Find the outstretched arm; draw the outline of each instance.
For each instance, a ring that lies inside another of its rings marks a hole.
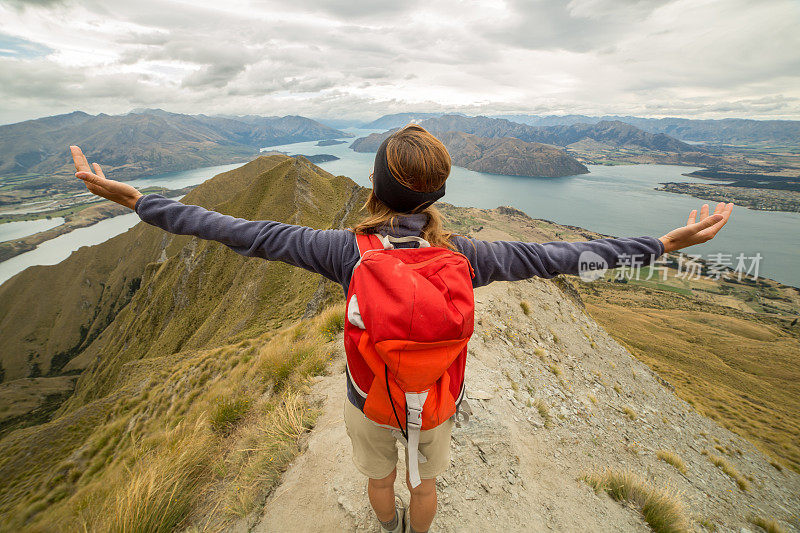
[[[175,234],[190,235],[222,243],[241,255],[281,261],[315,272],[340,283],[344,264],[355,251],[354,233],[345,230],[324,230],[267,220],[252,221],[227,215],[195,205],[185,204],[158,194],[147,194],[139,198],[134,208],[143,221]]]
[[[649,264],[663,253],[663,245],[660,240],[653,237],[640,237],[613,239],[599,239],[582,242],[557,241],[541,243],[514,241],[488,241],[456,237],[456,242],[461,252],[467,256],[475,271],[474,286],[479,287],[495,281],[515,281],[533,277],[552,278],[559,274],[579,274],[581,260],[597,262],[599,258],[610,268],[616,268],[622,265],[626,259],[637,257],[641,265]]]
[[[475,271],[474,286],[478,287],[494,281],[512,281],[535,277],[551,278],[559,274],[580,274],[581,262],[603,262],[608,269],[617,268],[633,260],[640,266],[646,266],[665,253],[710,240],[725,225],[734,205],[719,203],[714,214],[710,216],[707,203],[700,211],[701,220],[696,222],[697,211],[692,211],[686,226],[678,228],[658,239],[650,236],[612,239],[608,238],[582,242],[555,241],[544,243],[533,243],[514,241],[487,241],[455,237],[458,247],[469,259]]]
[[[134,209],[143,221],[175,234],[196,236],[200,238],[220,242],[241,255],[285,262],[320,274],[340,283],[343,273],[343,266],[355,252],[354,235],[346,230],[322,230],[268,220],[252,221],[223,214],[195,205],[184,204],[159,194],[149,194],[143,195],[132,186],[105,178],[99,165],[93,164],[95,172],[90,172],[88,163],[78,147],[72,146],[71,150],[78,170],[76,177],[83,179],[90,191],[98,195]]]

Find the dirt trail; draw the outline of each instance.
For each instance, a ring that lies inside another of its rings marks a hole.
[[[652,484],[677,490],[697,531],[701,519],[712,521],[719,531],[761,531],[746,520],[751,514],[778,519],[787,531],[800,531],[800,477],[786,469],[779,473],[752,445],[700,415],[673,394],[668,385],[606,334],[575,302],[550,281],[535,279],[514,283],[498,283],[476,290],[476,326],[467,367],[467,393],[474,415],[468,424],[454,430],[451,446],[451,468],[438,480],[439,510],[431,530],[446,532],[499,531],[650,531],[637,510],[595,493],[578,477],[584,472],[608,467],[633,469]],[[342,423],[345,394],[342,353],[338,354],[332,374],[314,383],[312,395],[319,401],[323,412],[307,441],[307,449],[290,465],[281,483],[268,498],[262,513],[238,524],[237,529],[258,532],[379,531],[366,497],[366,480],[352,465],[350,443]],[[701,452],[705,450],[723,456],[751,481],[749,490],[743,491]],[[686,476],[656,458],[657,450],[675,451],[687,465]],[[408,500],[403,459],[398,462],[397,491]],[[528,301],[531,315],[523,314],[519,301]],[[544,417],[535,404],[546,405]]]

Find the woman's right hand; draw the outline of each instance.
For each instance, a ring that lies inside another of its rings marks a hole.
[[[84,181],[88,190],[94,194],[128,207],[134,210],[135,203],[142,194],[133,186],[106,178],[99,164],[95,163],[90,167],[86,158],[79,147],[74,145],[70,147],[76,170],[75,176]]]
[[[680,227],[659,238],[664,245],[664,253],[674,251],[711,240],[727,222],[730,217],[734,204],[730,203],[719,202],[713,214],[709,215],[709,205],[705,204],[700,208],[700,221],[697,221],[697,210],[692,210],[685,226]]]

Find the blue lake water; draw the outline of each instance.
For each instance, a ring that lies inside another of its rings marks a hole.
[[[83,246],[89,246],[100,243],[131,228],[140,221],[139,216],[132,212],[122,215],[102,220],[90,226],[79,228],[50,240],[43,242],[31,251],[18,255],[0,263],[0,284],[31,265],[51,265],[59,263],[68,257],[74,251]]]
[[[50,219],[41,219],[29,221],[23,221],[9,222],[0,224],[0,242],[18,239],[61,225],[64,221],[64,217],[53,217]]]
[[[454,166],[447,183],[447,193],[443,200],[456,205],[492,208],[502,205],[514,206],[533,217],[585,228],[617,237],[650,235],[658,237],[685,223],[689,212],[700,207],[703,201],[687,196],[653,190],[661,181],[709,182],[681,175],[697,168],[667,165],[593,166],[590,174],[560,178],[514,177],[475,172]],[[759,253],[758,274],[800,287],[800,214],[751,210],[736,206],[729,222],[713,241],[684,250],[707,259],[710,254],[731,254],[733,263],[740,252],[749,258]],[[80,246],[98,243],[126,230],[139,221],[135,213],[128,213],[59,237],[41,245],[37,249],[0,264],[0,282],[32,264],[53,264],[62,260]],[[332,174],[348,176],[361,185],[370,186],[369,178],[374,158],[373,153],[356,153],[348,147],[354,138],[349,138],[345,144],[317,147],[316,141],[268,147],[293,154],[332,154],[342,159],[318,165]],[[137,187],[156,185],[174,188],[200,183],[217,174],[241,165],[226,165],[137,179],[128,182]],[[378,130],[349,129],[359,137]]]

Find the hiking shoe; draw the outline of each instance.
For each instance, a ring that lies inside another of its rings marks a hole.
[[[381,524],[381,533],[404,533],[406,530],[406,507],[404,502],[401,497],[396,495],[396,510],[398,522],[395,528],[391,530],[386,529]]]

